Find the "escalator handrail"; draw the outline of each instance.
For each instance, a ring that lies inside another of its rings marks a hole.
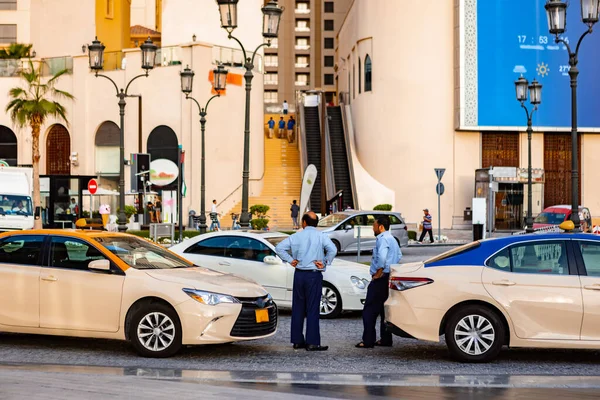
[[[319,120],[322,131],[322,136],[325,146],[325,168],[326,166],[325,185],[326,191],[324,195],[326,199],[331,197],[335,192],[335,180],[333,166],[332,150],[329,131],[329,117],[327,113],[327,107],[324,101],[324,96],[321,92],[320,99],[322,105],[318,108],[319,112]],[[322,119],[322,113],[325,113],[324,124],[321,124]]]
[[[303,96],[302,92],[298,92],[296,100],[296,109],[298,112],[297,118],[298,124],[297,141],[298,149],[300,153],[300,164],[302,177],[300,178],[303,179],[304,177],[304,173],[308,165],[307,157],[306,138],[305,113],[304,105]]]
[[[357,190],[352,156],[352,147],[350,143],[351,137],[348,128],[347,120],[347,116],[344,103],[340,103],[341,121],[342,119],[343,132],[345,140],[346,150],[348,165],[352,196],[354,209],[360,209],[360,206],[358,200]]]

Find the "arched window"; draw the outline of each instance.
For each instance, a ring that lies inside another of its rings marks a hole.
[[[358,61],[358,93],[360,94],[362,91],[362,72],[361,60],[359,56]]]
[[[55,124],[51,128],[47,137],[46,148],[46,155],[47,159],[46,164],[46,174],[51,175],[70,175],[70,157],[71,153],[70,146],[70,136],[68,130],[63,125]]]
[[[17,140],[16,136],[13,131],[9,128],[5,126],[0,126],[0,160],[5,162],[11,166],[17,166],[17,155],[18,153]]]
[[[352,74],[352,81],[353,85],[352,96],[354,99],[356,95],[356,68],[354,64],[353,63]]]
[[[370,91],[372,91],[372,65],[371,60],[369,55],[368,54],[365,58],[365,69],[364,67],[365,73],[365,92]]]
[[[120,156],[120,129],[118,125],[111,121],[105,121],[99,127],[95,137],[95,151],[96,155],[95,166],[95,170],[98,175],[112,175],[119,174],[120,170],[119,158]]]

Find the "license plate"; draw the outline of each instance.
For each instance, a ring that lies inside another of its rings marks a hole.
[[[259,323],[269,322],[269,314],[268,309],[257,309],[259,310],[255,310],[255,312],[256,322]]]

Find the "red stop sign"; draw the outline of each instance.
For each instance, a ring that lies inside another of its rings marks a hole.
[[[97,183],[95,179],[91,179],[88,183],[88,190],[93,196],[97,191],[98,187]]]

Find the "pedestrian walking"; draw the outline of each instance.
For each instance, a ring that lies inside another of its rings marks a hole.
[[[318,218],[314,212],[308,212],[302,216],[302,224],[303,230],[288,237],[277,245],[276,251],[280,258],[295,268],[293,287],[291,331],[291,341],[294,349],[306,348],[307,351],[328,351],[328,346],[321,346],[319,325],[320,315],[320,304],[322,293],[323,273],[336,256],[337,251],[335,246],[327,234],[317,230]],[[306,338],[303,333],[305,317],[306,319]]]
[[[278,138],[282,138],[284,136],[286,124],[283,117],[281,117],[279,122],[278,125]]]
[[[275,122],[271,116],[267,124],[268,125],[269,133],[268,137],[271,139],[273,138],[274,132]]]
[[[292,139],[293,140],[294,129],[296,122],[293,116],[290,116],[287,123],[287,136],[288,140]]]
[[[221,228],[218,214],[217,203],[216,198],[213,202],[211,209],[210,215],[211,221],[210,231],[220,231]]]
[[[150,217],[150,219],[152,223],[157,222],[155,219],[155,208],[154,204],[150,201],[148,201],[147,204],[147,210]]]
[[[289,110],[289,105],[287,101],[288,100],[284,100],[282,107],[283,113],[285,115],[287,115]]]
[[[418,243],[422,243],[424,239],[426,234],[428,233],[430,237],[430,242],[434,244],[434,240],[432,230],[432,217],[430,214],[428,209],[423,209],[424,215],[422,223],[422,232]]]
[[[299,211],[299,207],[296,200],[293,200],[290,210],[291,212],[291,216],[293,223],[293,229],[299,229],[298,219]]]
[[[362,341],[355,346],[358,348],[372,348],[376,346],[391,347],[393,341],[391,333],[386,331],[385,324],[385,319],[384,304],[388,297],[389,293],[389,287],[390,265],[399,263],[402,256],[399,245],[389,231],[390,225],[390,220],[388,216],[379,216],[373,225],[373,230],[376,237],[376,244],[373,251],[370,272],[372,279],[368,287],[363,312],[363,325],[364,329],[363,334]],[[380,319],[380,340],[376,341],[376,324],[378,316]]]

